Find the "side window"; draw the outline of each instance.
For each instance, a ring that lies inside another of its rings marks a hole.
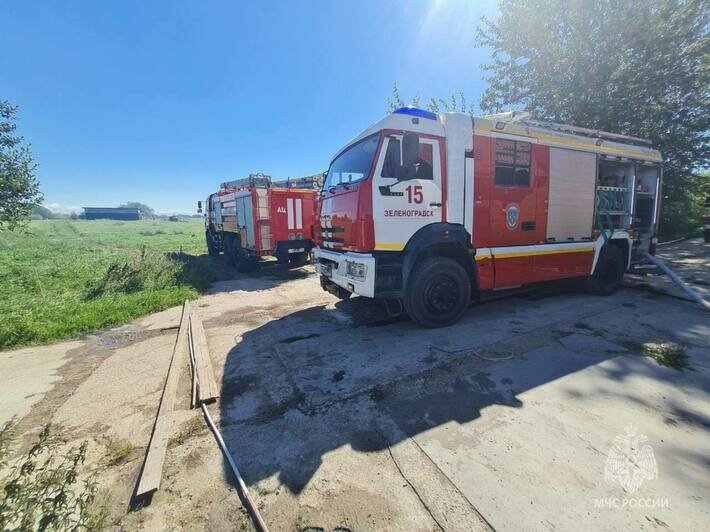
[[[504,139],[496,139],[495,176],[495,184],[500,186],[513,187],[530,187],[531,148],[531,143],[515,141]]]
[[[382,169],[382,177],[395,178],[401,178],[402,167],[401,158],[401,144],[399,139],[390,136],[386,154]],[[416,179],[433,179],[433,146],[429,143],[419,142],[419,159],[416,165]]]
[[[387,146],[387,150],[382,170],[382,177],[395,178],[397,177],[397,173],[401,165],[401,147],[399,139],[394,138],[390,138]]]
[[[417,179],[433,179],[433,147],[431,144],[421,143],[419,145],[419,160],[417,164],[417,169],[416,173]]]

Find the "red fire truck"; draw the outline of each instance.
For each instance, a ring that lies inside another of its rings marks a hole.
[[[608,295],[618,287],[624,274],[655,248],[661,181],[661,154],[644,139],[536,120],[526,113],[516,112],[480,117],[457,113],[437,114],[408,106],[393,112],[348,143],[332,160],[319,197],[316,257],[322,288],[344,299],[354,293],[368,297],[400,301],[411,318],[425,327],[445,326],[458,320],[473,299],[481,299],[496,291],[567,278],[582,278],[590,293]]]
[[[240,271],[249,271],[259,266],[261,257],[274,255],[280,264],[304,265],[307,261],[312,247],[311,228],[315,218],[315,203],[322,176],[313,176],[272,183],[271,177],[263,174],[252,174],[248,178],[223,183],[218,191],[208,196],[205,202],[205,235],[209,254],[214,256],[224,252],[225,257]],[[202,202],[198,202],[198,212],[202,212]]]

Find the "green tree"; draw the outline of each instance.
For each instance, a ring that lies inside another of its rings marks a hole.
[[[155,212],[152,208],[145,204],[140,202],[127,202],[120,205],[119,204],[119,208],[136,208],[141,210],[144,217],[150,218],[155,217]]]
[[[32,219],[47,219],[47,220],[64,218],[63,216],[58,214],[43,206],[39,205],[35,205],[31,210],[31,215],[30,215]]]
[[[481,99],[481,108],[486,112],[497,112],[511,108],[524,108],[538,118],[626,134],[650,139],[664,154],[664,195],[660,232],[668,237],[696,229],[699,221],[701,190],[708,185],[708,176],[698,173],[708,166],[710,117],[710,2],[703,0],[499,0],[500,17],[494,20],[484,20],[478,31],[479,44],[492,48],[493,60],[486,66],[488,87]]]
[[[437,98],[431,98],[426,105],[427,110],[436,113],[458,112],[475,114],[475,108],[473,104],[468,105],[462,90],[457,93],[453,93],[448,100]],[[390,112],[402,107],[409,105],[415,107],[419,107],[421,98],[419,92],[416,92],[410,103],[407,104],[400,94],[398,86],[394,81],[392,89],[392,95],[388,100],[388,107]]]
[[[28,219],[33,207],[39,204],[43,198],[35,175],[36,165],[33,160],[29,146],[23,143],[23,138],[15,135],[16,128],[15,119],[17,108],[4,101],[0,100],[0,230],[12,230],[20,226]]]

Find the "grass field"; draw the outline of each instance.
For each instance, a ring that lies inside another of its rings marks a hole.
[[[23,345],[49,342],[107,326],[123,323],[139,316],[180,304],[186,298],[194,298],[214,281],[227,277],[222,262],[206,256],[202,219],[195,218],[177,222],[147,220],[130,222],[113,221],[53,220],[31,222],[25,232],[0,232],[0,350]]]

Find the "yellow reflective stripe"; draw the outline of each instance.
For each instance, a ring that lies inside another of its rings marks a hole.
[[[496,253],[495,248],[491,251],[483,255],[476,255],[474,259],[478,261],[491,258],[509,258],[542,255],[547,255],[571,253],[582,252],[594,252],[594,247],[587,248],[576,248],[566,249],[562,248],[550,249],[544,249],[532,251],[525,251],[517,252],[515,251],[503,253]],[[374,250],[402,251],[406,245],[401,243],[377,243]]]
[[[396,243],[377,243],[375,247],[375,250],[389,250],[400,251],[404,249],[405,245],[406,244]]]
[[[476,256],[476,261],[492,258],[498,259],[523,257],[532,256],[550,255],[571,253],[584,252],[593,252],[595,248],[574,248],[572,249],[561,249],[545,250],[522,252],[514,252],[500,253],[498,254],[494,252],[490,255]]]

